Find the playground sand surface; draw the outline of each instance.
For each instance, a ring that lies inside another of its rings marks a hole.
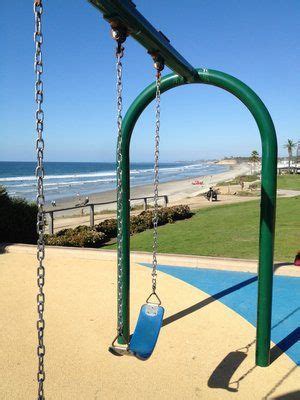
[[[235,370],[238,354],[236,350],[244,347],[255,339],[255,328],[233,311],[217,301],[172,322],[163,327],[153,357],[144,363],[132,357],[115,357],[106,350],[115,336],[116,312],[116,267],[114,262],[74,257],[69,250],[63,258],[60,252],[50,251],[46,260],[46,309],[45,313],[46,325],[45,341],[46,345],[46,375],[45,390],[47,400],[125,399],[162,399],[294,399],[299,398],[300,369],[283,353],[267,368],[255,367],[255,345],[251,346],[243,362]],[[0,386],[0,398],[4,400],[33,399],[37,397],[35,380],[37,368],[36,345],[37,341],[36,324],[36,260],[34,251],[0,254],[1,289],[0,294],[0,367],[1,371]],[[165,319],[209,297],[206,293],[166,274],[160,272],[158,286],[166,310]],[[140,308],[149,293],[151,278],[149,269],[133,263],[131,279],[131,302],[132,330]],[[214,370],[226,358],[222,369]],[[228,389],[228,380],[232,382],[239,380],[239,384],[232,383]]]

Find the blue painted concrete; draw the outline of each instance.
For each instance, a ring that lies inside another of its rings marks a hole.
[[[193,268],[159,265],[158,269],[191,285],[207,293],[235,311],[255,326],[256,322],[257,288],[257,275],[250,273]],[[278,345],[296,364],[300,365],[300,330],[299,326],[300,316],[300,278],[296,277],[278,276],[274,276],[273,303],[272,334],[272,341]],[[148,267],[151,264],[142,264]]]

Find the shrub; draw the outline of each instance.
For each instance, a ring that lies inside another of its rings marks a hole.
[[[3,187],[0,187],[0,242],[13,243],[27,243],[29,244],[36,243],[37,239],[36,223],[37,217],[37,206],[32,203],[28,203],[26,200],[18,198],[13,198],[9,197],[6,191]]]
[[[112,238],[117,236],[117,220],[115,219],[107,219],[100,223],[95,226],[95,230],[99,232],[103,232],[108,238]]]
[[[75,233],[80,233],[89,231],[91,229],[88,226],[84,225],[80,225],[74,228],[75,229],[70,228],[70,233],[74,232]]]
[[[88,247],[98,247],[100,246],[112,238],[117,236],[117,219],[108,219],[98,224],[92,229],[87,226],[79,226],[73,229],[65,229],[60,231],[54,235],[46,235],[46,244],[50,245],[65,246]],[[181,205],[172,207],[160,208],[158,212],[158,225],[163,225],[191,217],[193,214],[190,210],[189,206]],[[153,210],[147,210],[136,216],[132,216],[130,220],[130,235],[137,233],[153,228],[153,218],[154,214]]]
[[[260,194],[256,191],[237,191],[235,194],[242,197],[254,197],[259,195]]]
[[[231,180],[227,181],[219,182],[218,185],[219,186],[238,185],[242,182],[252,182],[260,179],[260,178],[259,174],[254,174],[252,175],[242,175],[238,176]]]
[[[190,210],[189,206],[185,205],[180,205],[178,206],[160,208],[158,211],[158,224],[159,226],[175,222],[176,220],[180,220],[189,218],[194,214]],[[138,233],[143,231],[147,229],[151,229],[153,226],[153,222],[154,210],[147,210],[136,216],[131,216],[130,233],[133,234]]]
[[[62,236],[70,234],[73,230],[72,228],[66,228],[68,229],[63,229],[57,232],[55,236]]]
[[[259,176],[256,172],[256,174],[248,175],[244,175],[238,176],[238,177],[234,179],[239,182],[241,180],[243,180],[245,182],[252,182],[258,180],[259,180]]]
[[[253,183],[249,185],[249,189],[251,190],[255,190],[260,188],[260,183],[256,182],[257,183]]]
[[[96,232],[98,231],[85,227],[88,229],[80,229],[76,231],[77,228],[73,229],[69,229],[66,233],[62,235],[58,233],[58,234],[50,236],[51,235],[46,235],[46,244],[49,245],[63,246],[78,247],[88,247],[92,248],[94,247],[98,247],[108,240],[105,234],[101,232]]]

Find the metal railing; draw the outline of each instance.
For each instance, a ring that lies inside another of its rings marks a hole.
[[[54,213],[76,209],[80,209],[89,208],[89,216],[90,222],[89,226],[94,228],[95,224],[95,206],[102,206],[116,203],[116,200],[112,201],[92,203],[88,202],[87,204],[79,204],[69,207],[46,210],[45,213],[49,215],[49,234],[52,235],[54,234]],[[130,199],[130,203],[133,201],[138,201],[143,200],[143,210],[146,211],[149,205],[148,200],[151,199],[153,200],[153,196],[146,196],[144,197],[139,197]],[[169,202],[167,195],[161,195],[157,197],[162,199],[166,208]]]

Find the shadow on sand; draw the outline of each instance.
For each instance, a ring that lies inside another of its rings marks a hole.
[[[255,344],[257,340],[254,340],[243,348],[229,353],[220,363],[212,373],[208,381],[208,386],[211,388],[215,388],[224,389],[231,392],[238,392],[241,381],[243,380],[258,367],[254,365],[236,380],[232,382],[232,378],[234,374],[247,357],[247,354],[251,346]],[[300,340],[300,328],[298,327],[278,343],[271,348],[270,353],[270,362],[272,363],[292,346]],[[272,390],[264,399],[268,399],[270,394],[274,392],[294,370],[296,368],[292,368],[274,387]],[[275,328],[286,320],[300,310],[300,306],[284,318],[271,327]],[[299,399],[300,397],[294,397],[300,392],[292,392],[294,393],[287,394],[286,397],[278,397],[278,399]],[[297,364],[295,366],[297,369]]]
[[[248,279],[244,281],[232,286],[205,299],[183,310],[164,319],[163,324],[165,326],[178,320],[192,313],[197,311],[206,306],[218,300],[223,297],[244,287],[257,281],[257,276]]]
[[[247,357],[247,354],[251,346],[255,344],[257,340],[254,340],[243,348],[230,352],[219,364],[212,373],[208,381],[208,387],[222,389],[232,392],[238,392],[241,381],[254,371],[256,365],[253,366],[235,381],[232,381],[232,377]],[[193,305],[170,316],[164,319],[163,326],[170,324],[218,300],[223,297],[257,281],[257,275],[221,291]],[[272,363],[298,341],[300,337],[300,328],[297,328],[289,334],[270,350],[270,359]],[[275,328],[300,310],[300,306],[272,326],[272,330]],[[287,397],[279,397],[276,399],[286,399],[290,400],[299,398],[299,391],[284,395]],[[279,263],[274,265],[274,272],[279,268],[289,265],[293,265],[293,263]],[[287,377],[284,376],[276,386],[282,383]]]
[[[10,245],[6,243],[0,243],[0,254],[5,254],[6,252],[6,247]]]

